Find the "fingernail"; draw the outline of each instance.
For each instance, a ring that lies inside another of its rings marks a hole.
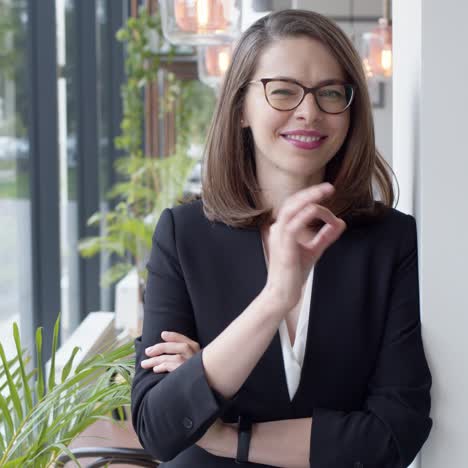
[[[147,347],[145,350],[146,353],[151,352],[153,348],[154,347]]]
[[[164,338],[169,336],[169,332],[165,331],[164,330],[161,334],[162,337]]]

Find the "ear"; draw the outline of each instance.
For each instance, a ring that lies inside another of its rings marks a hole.
[[[242,128],[245,128],[249,127],[249,124],[247,120],[244,116],[241,116],[241,118],[240,123]]]

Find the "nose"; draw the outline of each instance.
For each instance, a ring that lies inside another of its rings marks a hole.
[[[323,117],[323,111],[319,108],[314,96],[311,92],[308,92],[301,103],[295,110],[295,116],[300,119],[308,120],[312,121]]]

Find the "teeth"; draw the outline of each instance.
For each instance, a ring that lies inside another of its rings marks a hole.
[[[298,135],[286,135],[286,138],[291,139],[297,140],[303,142],[312,142],[319,141],[320,139],[320,137],[313,137]]]

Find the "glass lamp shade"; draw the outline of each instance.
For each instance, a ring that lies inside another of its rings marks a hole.
[[[159,0],[160,6],[163,33],[169,42],[178,45],[197,45],[220,44],[228,42],[240,35],[241,29],[241,0]]]
[[[227,70],[231,62],[233,49],[233,43],[229,44],[220,45],[200,46],[198,49],[198,73],[200,81],[216,89],[221,83],[225,73]]]
[[[392,76],[392,29],[388,22],[385,18],[380,18],[378,27],[369,32],[363,34],[361,40],[361,52],[364,68],[367,78],[387,78]]]

